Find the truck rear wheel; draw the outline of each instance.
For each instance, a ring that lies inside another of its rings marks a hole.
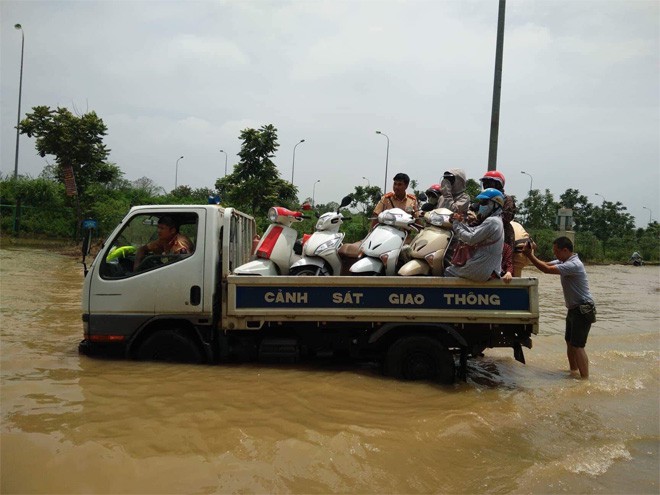
[[[203,360],[202,354],[197,344],[190,338],[186,336],[180,331],[172,329],[164,329],[156,332],[145,340],[139,348],[137,354],[138,359],[143,360],[192,363],[201,363]]]
[[[432,338],[424,336],[408,336],[398,340],[391,345],[386,354],[384,370],[386,375],[405,380],[431,380],[450,385],[455,379],[455,365],[453,356],[441,343]]]

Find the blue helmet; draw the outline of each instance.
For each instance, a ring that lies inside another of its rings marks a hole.
[[[480,193],[476,198],[480,200],[490,200],[494,202],[502,208],[504,204],[504,196],[502,192],[494,188],[487,188]]]

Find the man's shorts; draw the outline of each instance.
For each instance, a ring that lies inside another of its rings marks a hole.
[[[579,307],[569,309],[566,318],[565,340],[574,347],[584,348],[586,344],[589,331],[590,331],[591,324],[584,315],[581,314]]]

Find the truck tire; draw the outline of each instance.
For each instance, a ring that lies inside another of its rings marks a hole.
[[[186,336],[180,331],[172,329],[164,329],[156,332],[145,340],[139,348],[137,354],[138,359],[143,360],[192,363],[200,364],[203,360],[202,352],[197,344],[190,338]]]
[[[437,381],[444,384],[452,384],[455,380],[455,365],[453,355],[438,341],[429,337],[420,335],[404,337],[394,342],[388,350],[385,358],[384,369],[386,375],[405,380],[428,380]]]

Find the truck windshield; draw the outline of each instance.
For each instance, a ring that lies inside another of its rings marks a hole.
[[[149,214],[138,214],[129,219],[124,227],[111,241],[101,261],[100,274],[103,278],[124,278],[148,271],[165,267],[173,263],[179,262],[194,255],[197,235],[198,217],[196,213],[165,213],[161,215]]]

